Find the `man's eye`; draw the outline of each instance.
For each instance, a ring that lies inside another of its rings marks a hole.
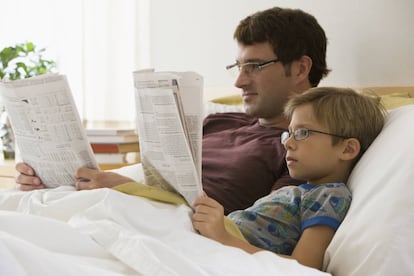
[[[246,64],[245,66],[245,70],[248,72],[253,72],[255,69],[254,64]]]
[[[258,64],[251,64],[251,70],[254,71],[259,71],[260,67]]]

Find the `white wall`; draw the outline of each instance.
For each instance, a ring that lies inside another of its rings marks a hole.
[[[225,71],[224,67],[235,60],[235,44],[232,38],[233,31],[240,20],[249,14],[259,10],[275,6],[299,8],[314,15],[325,30],[329,41],[327,57],[328,65],[333,71],[320,85],[357,86],[390,85],[414,85],[414,0],[350,0],[346,1],[336,0],[286,0],[282,1],[258,0],[150,0],[150,42],[151,51],[148,65],[160,70],[194,70],[205,76],[205,87],[232,87],[233,81]]]
[[[328,52],[328,65],[333,71],[320,85],[360,86],[383,85],[414,85],[414,0],[198,0],[4,0],[0,0],[0,48],[28,40],[48,49],[48,57],[57,59],[60,72],[68,75],[73,93],[84,118],[101,120],[128,120],[134,117],[132,77],[131,71],[140,67],[153,67],[158,70],[195,70],[204,76],[206,89],[210,91],[214,88],[215,96],[233,86],[233,80],[223,68],[234,61],[236,46],[232,38],[234,29],[240,20],[253,12],[275,6],[299,8],[314,15],[325,30],[329,39]]]

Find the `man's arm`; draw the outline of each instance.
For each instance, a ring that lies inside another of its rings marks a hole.
[[[79,168],[74,176],[79,180],[76,183],[76,188],[79,190],[85,190],[101,188],[111,188],[115,186],[134,181],[133,179],[129,178],[113,172],[100,171],[98,170],[87,168]]]
[[[113,172],[109,172],[101,171],[93,169],[85,168],[81,168],[76,171],[75,177],[80,180],[76,182],[76,188],[80,190],[102,188],[111,188],[118,185],[134,181],[133,179],[129,178]],[[27,191],[46,188],[39,177],[35,176],[35,171],[28,164],[20,162],[16,164],[16,169],[18,173],[16,179],[16,183],[20,185],[20,190]]]

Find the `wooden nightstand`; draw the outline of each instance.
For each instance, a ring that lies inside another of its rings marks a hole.
[[[0,190],[5,189],[13,188],[16,186],[15,179],[15,172],[16,174],[15,165],[15,161],[13,160],[5,160],[3,164],[0,164]]]

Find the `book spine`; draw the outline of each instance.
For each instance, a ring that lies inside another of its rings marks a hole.
[[[98,143],[91,143],[91,146],[94,153],[120,153],[135,152],[139,152],[140,148],[139,147],[139,143],[127,143],[123,144],[111,143],[102,144]]]
[[[117,153],[119,152],[119,148],[117,144],[101,144],[91,143],[91,146],[94,153]]]

